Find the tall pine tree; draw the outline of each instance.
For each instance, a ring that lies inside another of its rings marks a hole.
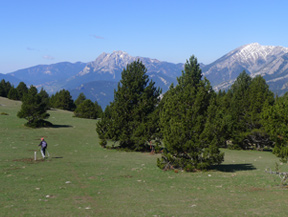
[[[146,149],[150,140],[152,139],[151,133],[148,129],[153,113],[159,101],[159,97],[161,93],[160,89],[155,87],[155,82],[149,80],[147,73],[146,75],[147,70],[142,62],[138,60],[127,65],[126,69],[123,70],[121,76],[122,76],[117,88],[114,92],[114,101],[106,109],[102,118],[97,125],[97,132],[102,140],[101,144],[106,144],[105,140],[109,139],[119,143],[119,147],[138,151]]]
[[[15,89],[13,85],[12,85],[8,93],[7,97],[12,100],[18,100],[19,98],[18,93],[16,89],[16,87]]]
[[[204,169],[214,164],[218,164],[222,162],[224,157],[216,145],[205,139],[204,140],[202,135],[205,129],[205,125],[207,120],[208,109],[211,98],[215,95],[211,86],[207,79],[201,80],[202,76],[201,70],[196,58],[193,55],[186,63],[181,77],[178,78],[178,84],[174,89],[173,87],[164,95],[164,105],[160,113],[160,122],[161,130],[163,134],[165,149],[161,159],[158,159],[158,166],[163,169],[174,168],[180,168],[189,171],[193,171],[197,169]]]
[[[270,105],[266,102],[262,113],[262,119],[261,123],[263,124],[266,131],[274,142],[275,143],[274,145],[273,152],[276,156],[280,158],[280,160],[287,163],[288,161],[288,109],[287,111],[288,105],[288,94],[287,92],[284,96],[276,98],[274,105]]]
[[[55,95],[52,95],[50,101],[50,106],[56,108],[70,111],[74,111],[76,107],[76,105],[75,105],[71,95],[70,96],[70,92],[67,90],[63,89],[58,92],[55,93]]]
[[[81,92],[78,97],[75,101],[75,103],[76,107],[80,105],[80,104],[86,100],[86,95],[85,97],[84,93]]]
[[[102,109],[101,108],[96,101],[94,104],[90,99],[87,99],[78,105],[74,112],[75,116],[75,117],[91,119],[96,119],[100,117],[102,113]]]
[[[233,125],[232,123],[231,139],[233,144],[229,147],[240,149],[245,149],[252,148],[256,147],[258,149],[270,144],[269,136],[265,132],[261,123],[261,114],[263,107],[265,103],[271,104],[274,102],[274,98],[273,93],[269,90],[269,86],[265,83],[267,82],[260,76],[256,76],[253,80],[244,70],[238,77],[236,81],[232,86],[231,90],[232,94],[231,102],[229,112],[231,114]]]
[[[8,98],[7,97],[9,92],[12,86],[10,82],[8,81],[6,82],[3,78],[0,83],[0,96]]]
[[[49,122],[43,120],[46,119],[50,116],[46,111],[47,110],[47,106],[45,102],[43,102],[37,91],[36,87],[32,86],[29,88],[28,93],[23,96],[22,101],[21,110],[17,113],[17,117],[26,119],[28,122],[25,124],[30,127],[36,127],[49,126],[52,124]]]
[[[18,93],[18,96],[19,100],[22,100],[23,96],[28,93],[28,88],[24,82],[20,82],[16,88]]]

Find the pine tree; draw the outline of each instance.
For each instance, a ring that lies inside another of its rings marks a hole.
[[[16,88],[16,89],[18,93],[19,100],[22,100],[23,96],[28,93],[28,88],[24,82],[20,82]]]
[[[98,122],[97,129],[99,136],[105,140],[108,139],[119,142],[120,147],[132,150],[143,150],[148,147],[148,142],[152,139],[148,129],[147,129],[151,116],[159,102],[160,89],[155,87],[155,82],[149,80],[144,64],[138,60],[127,65],[126,69],[123,70],[121,76],[122,76],[117,88],[114,92],[114,100],[105,111],[101,121]],[[105,119],[109,116],[110,120]],[[104,140],[101,144],[105,144]],[[109,126],[105,125],[109,123]],[[109,110],[109,115],[107,114]]]
[[[272,105],[274,104],[274,94],[270,91],[268,86],[265,80],[262,76],[255,76],[252,80],[249,86],[248,91],[248,108],[247,113],[245,117],[247,129],[243,136],[245,136],[244,141],[245,146],[247,147],[251,146],[251,144],[256,146],[257,150],[263,149],[266,146],[271,146],[273,142],[271,140],[262,125],[261,120],[262,112],[265,104]]]
[[[75,103],[76,107],[80,105],[80,104],[86,100],[86,95],[85,97],[84,93],[80,93],[78,97],[75,101]]]
[[[17,117],[26,119],[28,122],[25,124],[30,127],[38,127],[50,125],[52,124],[43,120],[46,119],[50,116],[46,111],[47,105],[43,102],[42,101],[40,96],[38,95],[37,90],[34,86],[31,86],[29,90],[28,89],[28,93],[23,96],[22,101],[21,110],[17,113]]]
[[[0,96],[3,97],[4,97],[5,93],[4,87],[3,86],[1,81],[0,83]]]
[[[40,96],[41,100],[46,106],[46,110],[50,109],[50,99],[49,94],[42,88],[44,87],[42,87],[38,95]]]
[[[90,99],[86,99],[80,104],[79,104],[74,112],[75,116],[81,118],[96,119],[100,117],[101,115],[102,110],[100,111],[99,112],[99,107],[96,106],[99,105],[95,103],[95,105]]]
[[[244,70],[238,77],[236,81],[232,86],[232,97],[230,107],[230,113],[232,118],[233,124],[231,134],[231,139],[233,144],[229,147],[239,149],[245,149],[252,148],[256,145],[257,149],[263,148],[266,145],[270,144],[269,136],[266,134],[261,124],[261,114],[265,101],[269,104],[273,103],[274,99],[273,94],[269,89],[269,87],[266,82],[261,76],[257,76],[252,79]]]
[[[111,139],[113,138],[113,134],[109,133],[114,131],[111,128],[113,127],[112,122],[112,104],[114,103],[111,103],[111,104],[107,106],[101,116],[101,120],[97,122],[96,126],[96,132],[97,132],[100,139],[100,144],[103,148],[104,147],[107,145],[107,139]]]
[[[250,129],[257,128],[261,128],[261,122],[260,124],[262,110],[265,103],[269,103],[267,104],[272,105],[274,104],[274,96],[273,92],[269,90],[269,86],[268,85],[263,77],[259,75],[253,78],[250,85],[248,89],[248,99],[247,99],[249,106],[248,113],[249,127]]]
[[[9,92],[12,86],[9,81],[6,82],[3,78],[0,83],[0,96],[8,98],[7,97]]]
[[[228,114],[226,114],[226,107],[225,103],[226,99],[226,94],[221,92],[219,92],[216,96],[216,94],[212,97],[211,98],[207,113],[207,119],[203,133],[201,135],[202,139],[205,140],[218,147],[226,148],[226,144],[230,134],[231,130],[232,121],[231,120],[231,116]]]
[[[231,104],[230,111],[233,117],[235,123],[235,127],[234,131],[238,133],[239,131],[243,131],[242,132],[246,130],[246,121],[244,117],[245,117],[249,108],[248,101],[248,89],[250,85],[252,79],[244,70],[237,78],[235,82],[231,87],[233,96],[231,100]]]
[[[71,93],[67,90],[64,89],[60,91],[55,93],[55,95],[52,95],[51,98],[50,102],[51,106],[52,107],[56,108],[70,111],[74,111],[76,107],[76,105],[75,105],[71,95],[69,94]]]
[[[103,112],[102,108],[98,103],[96,100],[94,103],[95,110],[97,115],[96,114],[97,118],[100,118],[101,117]]]
[[[287,111],[288,103],[288,94],[286,93],[285,95],[281,97],[277,97],[274,104],[272,105],[266,102],[264,108],[263,107],[262,118],[261,123],[262,123],[266,131],[274,143],[273,153],[278,157],[279,157],[281,161],[286,162],[288,161],[288,109]]]
[[[11,87],[8,93],[7,97],[12,100],[19,100],[18,92],[17,91],[14,87],[15,86],[11,86]]]
[[[174,88],[172,87],[164,96],[164,105],[160,113],[160,121],[161,131],[163,134],[163,139],[167,152],[164,152],[161,159],[158,159],[158,166],[163,169],[172,168],[180,168],[189,171],[193,171],[196,169],[204,169],[214,164],[220,164],[223,160],[223,155],[219,150],[217,146],[210,141],[204,140],[201,136],[205,129],[205,125],[207,120],[207,114],[210,101],[214,94],[212,87],[207,79],[201,80],[202,76],[201,70],[196,58],[193,55],[186,63],[181,77],[177,79],[179,84]]]

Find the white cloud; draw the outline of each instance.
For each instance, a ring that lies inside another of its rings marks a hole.
[[[55,58],[49,55],[46,55],[42,57],[45,59],[50,60],[54,60]]]

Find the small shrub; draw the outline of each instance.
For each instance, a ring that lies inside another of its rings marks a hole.
[[[1,112],[1,115],[7,115],[9,114],[5,112]]]

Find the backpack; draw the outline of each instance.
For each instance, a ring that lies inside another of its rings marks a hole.
[[[44,141],[42,141],[41,147],[43,148],[47,147],[48,144]]]

